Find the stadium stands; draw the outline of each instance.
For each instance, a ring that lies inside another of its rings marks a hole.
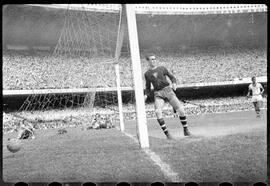
[[[97,68],[97,61],[91,61],[84,59],[61,60],[57,58],[50,57],[48,52],[12,52],[3,52],[3,90],[49,89],[66,88],[105,87],[116,87],[114,78],[112,78],[112,73],[114,76],[114,70],[113,65],[106,67],[106,74],[103,68]],[[193,50],[185,52],[173,53],[157,53],[158,63],[165,66],[172,71],[179,81],[179,84],[185,84],[207,82],[220,82],[233,80],[236,78],[248,78],[254,76],[267,76],[267,59],[266,54],[267,52],[265,48],[257,48],[253,49],[243,48],[234,48],[230,49],[223,49]],[[122,84],[123,87],[128,87],[133,85],[130,59],[123,56],[120,60],[120,69]],[[148,67],[142,54],[142,62],[143,72]],[[95,71],[93,74],[93,67]]]

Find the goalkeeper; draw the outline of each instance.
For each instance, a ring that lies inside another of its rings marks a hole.
[[[180,121],[183,127],[184,136],[189,136],[191,135],[188,129],[187,120],[184,108],[176,96],[173,90],[176,90],[176,78],[163,66],[156,66],[156,58],[154,54],[151,54],[146,57],[149,67],[149,71],[145,72],[146,88],[145,101],[150,93],[151,85],[152,84],[154,88],[154,98],[155,112],[157,119],[158,122],[168,139],[172,139],[172,137],[168,130],[162,115],[162,109],[164,105],[165,101],[168,101],[169,103],[178,114],[180,119]],[[169,83],[166,79],[166,76],[169,77],[172,82],[172,88]]]

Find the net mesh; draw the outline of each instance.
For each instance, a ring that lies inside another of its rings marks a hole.
[[[51,56],[44,57],[45,63],[44,69],[40,75],[44,78],[42,84],[46,87],[55,89],[45,94],[38,93],[29,95],[18,111],[44,111],[54,109],[70,109],[77,108],[77,112],[81,109],[87,109],[88,116],[97,113],[111,113],[116,119],[118,111],[117,106],[116,80],[115,67],[115,62],[114,58],[116,45],[120,13],[108,12],[103,12],[89,11],[82,5],[79,10],[73,10],[69,8],[65,11],[63,27],[59,35],[59,39]]]

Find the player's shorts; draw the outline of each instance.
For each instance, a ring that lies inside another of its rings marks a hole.
[[[163,99],[167,101],[169,101],[176,96],[173,90],[170,86],[168,86],[158,91],[155,91],[154,93],[154,97],[158,97]]]
[[[253,95],[252,98],[252,102],[256,102],[263,101],[262,95]]]

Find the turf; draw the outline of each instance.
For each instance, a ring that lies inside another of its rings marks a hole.
[[[57,130],[37,131],[37,139],[33,140],[24,140],[23,148],[13,156],[5,147],[3,150],[3,180],[6,182],[16,182],[20,181],[29,182],[50,182],[54,181],[65,182],[109,182],[126,181],[130,182],[141,181],[155,181],[169,180],[162,173],[145,155],[140,149],[138,144],[134,143],[134,141],[115,129],[109,130],[101,130],[97,131],[93,130],[82,131],[78,128],[69,128],[67,134],[57,135]],[[14,137],[14,133],[4,137],[4,148],[6,137]]]
[[[266,182],[266,144],[265,139],[261,136],[265,134],[261,131],[257,131],[252,133],[233,135],[204,139],[199,141],[195,140],[192,142],[188,141],[180,142],[179,141],[170,143],[164,146],[162,140],[151,139],[152,150],[159,154],[164,161],[171,165],[172,169],[179,174],[181,181],[187,182],[191,181],[200,182],[221,182],[225,181],[236,182],[256,182],[261,181]],[[242,144],[235,143],[240,140]],[[158,147],[162,145],[162,149]]]
[[[165,119],[169,130],[174,136],[175,140],[171,141],[167,140],[155,119],[148,121],[149,138],[151,150],[158,154],[163,161],[171,166],[172,170],[178,173],[180,181],[187,182],[193,181],[198,182],[219,182],[223,181],[236,182],[257,182],[259,181],[266,182],[267,174],[267,157],[266,122],[266,110],[262,118],[256,118],[254,112],[249,111],[245,112],[240,112],[217,114],[211,114],[196,116],[192,116],[188,117],[189,128],[195,137],[188,138],[183,136],[182,128],[178,118],[169,118]],[[134,126],[130,123],[128,130],[134,135]]]
[[[131,182],[165,182],[170,181],[143,151],[139,147],[134,140],[128,137],[116,129],[98,130],[91,130],[83,131],[79,128],[67,128],[68,134],[57,135],[57,129],[40,130],[36,130],[37,139],[33,140],[24,140],[22,148],[18,153],[12,154],[6,149],[7,138],[15,137],[17,133],[11,133],[3,135],[3,180],[6,182],[16,182],[20,181],[29,182],[50,182],[54,181],[65,182],[118,182],[122,181]],[[266,112],[262,118],[256,118],[254,112],[250,111],[246,112],[241,112],[192,116],[188,117],[188,121],[191,132],[196,136],[190,138],[184,137],[178,118],[166,118],[166,122],[175,139],[171,141],[166,139],[155,119],[148,120],[148,128],[150,145],[150,149],[161,158],[162,161],[170,165],[171,169],[179,175],[180,181],[208,182],[210,181],[251,182],[266,181]],[[136,137],[136,121],[125,122],[125,131]]]

